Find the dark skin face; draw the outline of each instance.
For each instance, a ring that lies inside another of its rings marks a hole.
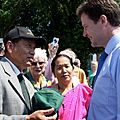
[[[6,48],[7,50],[5,54],[7,58],[11,60],[11,62],[12,62],[17,66],[20,71],[21,69],[21,71],[27,67],[27,63],[30,61],[33,61],[34,51],[34,50],[36,46],[35,41],[33,40],[21,40],[16,43],[12,43],[11,41],[8,41],[6,44]],[[50,114],[54,111],[53,107],[52,109],[44,110],[40,110],[36,111],[29,115],[26,115],[26,120],[56,120],[57,116],[57,114],[56,114],[53,116],[47,117],[45,116]]]
[[[66,85],[65,86],[69,84],[71,81],[72,76],[73,72],[73,68],[71,64],[69,59],[66,57],[62,56],[58,58],[57,59],[55,62],[55,66],[54,73],[58,80],[59,84],[61,84],[62,86]]]
[[[33,60],[35,45],[35,41],[33,40],[28,40],[20,39],[22,40],[17,41],[19,42],[13,43],[10,41],[7,42],[6,47],[7,45],[7,50],[6,57],[7,57],[21,70],[25,69],[27,66],[27,64],[28,62]]]

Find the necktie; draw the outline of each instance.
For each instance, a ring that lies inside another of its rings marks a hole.
[[[23,95],[28,106],[30,109],[30,99],[27,88],[25,84],[25,81],[22,74],[20,74],[16,77],[18,77],[22,90]]]
[[[96,75],[94,79],[94,84],[92,85],[95,85],[96,80],[100,72],[102,67],[105,60],[108,55],[105,51],[103,51],[99,59],[98,63],[98,67]]]

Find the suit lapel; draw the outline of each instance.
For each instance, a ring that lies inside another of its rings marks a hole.
[[[22,99],[26,102],[23,96],[21,87],[18,79],[16,74],[14,72],[11,66],[8,61],[4,58],[0,61],[2,61],[1,64],[4,70],[9,81],[10,85],[13,85],[11,86],[15,92],[16,92],[16,91],[20,94],[17,96],[22,97]],[[14,87],[15,88],[13,88],[13,87]],[[16,90],[15,91],[15,89],[16,89]]]

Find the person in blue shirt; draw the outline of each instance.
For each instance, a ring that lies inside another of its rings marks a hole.
[[[92,96],[88,112],[87,120],[120,120],[120,9],[118,4],[113,0],[90,0],[86,2],[85,2],[78,6],[76,13],[79,18],[80,18],[82,25],[84,29],[83,32],[83,36],[89,38],[91,42],[91,46],[94,47],[103,47],[105,52],[107,53],[107,56],[104,62],[98,75],[98,77],[96,77],[96,82],[95,82]],[[100,63],[99,61],[98,66],[99,68]]]

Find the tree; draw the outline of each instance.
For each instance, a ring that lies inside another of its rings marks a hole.
[[[0,37],[3,37],[5,33],[13,27],[17,25],[26,26],[33,30],[34,34],[38,36],[42,36],[46,38],[48,42],[51,42],[53,37],[59,37],[60,39],[60,47],[59,51],[60,51],[66,48],[71,48],[75,52],[82,63],[82,67],[87,70],[87,65],[89,58],[89,54],[92,53],[100,53],[101,49],[95,49],[91,47],[89,40],[88,40],[82,36],[83,29],[76,14],[76,9],[80,3],[84,1],[84,0],[35,0],[1,0],[0,3]]]

